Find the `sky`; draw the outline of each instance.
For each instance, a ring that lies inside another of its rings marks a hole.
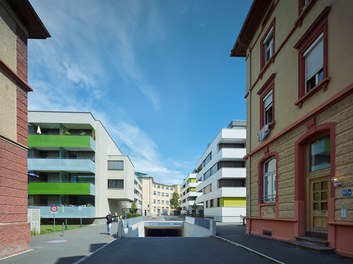
[[[136,171],[146,173],[154,178],[155,182],[167,184],[181,184],[183,179],[194,170],[198,161],[217,134],[233,120],[246,120],[245,98],[245,59],[230,57],[230,52],[236,40],[253,0],[74,0],[29,0],[52,37],[45,40],[30,40],[28,46],[28,61],[29,83],[33,90],[29,95],[29,110],[91,112],[96,119],[100,120],[123,154],[129,156]]]

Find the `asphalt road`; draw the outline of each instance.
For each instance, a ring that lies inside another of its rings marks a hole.
[[[151,237],[149,238],[126,238],[116,240],[94,254],[85,259],[78,262],[76,264],[116,263],[141,264],[148,263],[189,264],[195,264],[197,263],[208,264],[243,263],[271,263],[270,261],[248,251],[215,238],[192,238],[170,237]]]

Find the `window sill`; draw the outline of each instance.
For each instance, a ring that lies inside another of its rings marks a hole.
[[[330,78],[328,77],[326,78],[320,82],[317,86],[312,89],[307,93],[300,97],[295,103],[299,108],[302,108],[303,103],[314,94],[318,91],[322,89],[324,92],[326,91],[328,87],[328,83],[330,82]]]
[[[276,202],[263,202],[263,201],[258,204],[258,205],[262,207],[267,206],[275,206],[276,204]]]

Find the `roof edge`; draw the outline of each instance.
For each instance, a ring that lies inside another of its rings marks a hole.
[[[230,54],[231,57],[246,57],[246,51],[258,27],[266,14],[267,9],[270,7],[273,0],[254,0],[251,6],[243,25],[236,41]]]

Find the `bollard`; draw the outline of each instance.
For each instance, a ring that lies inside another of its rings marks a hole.
[[[64,222],[62,222],[62,238],[64,235]]]

